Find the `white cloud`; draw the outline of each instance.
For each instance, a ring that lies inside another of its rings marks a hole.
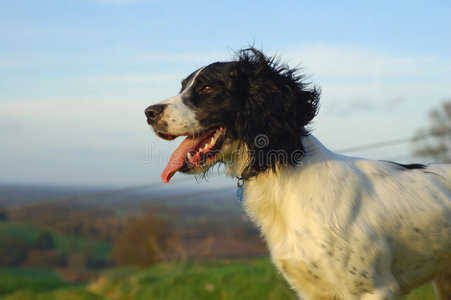
[[[378,78],[433,75],[438,76],[451,76],[451,56],[445,57],[434,55],[395,54],[385,51],[369,49],[355,46],[318,44],[298,48],[287,52],[287,56],[291,58],[290,63],[295,59],[297,63],[300,63],[307,68],[305,69],[321,76],[331,76],[341,78],[355,77]]]
[[[322,114],[336,114],[342,117],[352,114],[373,114],[380,115],[385,113],[410,115],[417,119],[433,107],[451,96],[451,56],[425,55],[406,54],[402,55],[391,53],[384,51],[353,46],[319,44],[295,48],[280,55],[291,65],[300,64],[304,73],[311,76],[310,80],[322,88],[321,109]]]
[[[159,84],[164,83],[178,83],[182,77],[177,73],[136,73],[126,73],[122,74],[107,74],[88,77],[81,77],[68,79],[65,81],[69,81],[74,84],[86,85],[90,85],[94,86],[96,85],[111,84],[123,84],[134,83],[138,84],[143,83],[155,83]]]

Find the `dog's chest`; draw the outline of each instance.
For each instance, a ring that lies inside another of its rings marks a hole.
[[[330,233],[307,218],[299,219],[301,216],[288,207],[280,206],[280,201],[269,199],[266,195],[258,194],[251,192],[246,192],[245,205],[245,209],[251,218],[261,230],[266,241],[273,260],[275,264],[285,277],[290,284],[298,290],[309,290],[309,293],[318,294],[322,294],[326,290],[332,290],[328,277],[323,275],[332,268],[331,264],[335,264],[333,255],[337,255],[337,253],[333,254],[328,248],[330,244]]]
[[[330,227],[324,219],[330,219],[329,215],[324,215],[321,208],[304,207],[301,200],[292,198],[293,202],[286,198],[282,199],[278,198],[268,190],[261,189],[255,190],[251,189],[246,190],[244,203],[246,211],[262,232],[268,245],[272,259],[286,279],[298,292],[302,291],[307,295],[321,297],[339,296],[330,291],[345,290],[353,290],[356,294],[360,292],[371,288],[370,273],[367,269],[368,260],[361,255],[357,256],[341,237],[341,233]],[[343,282],[349,282],[352,286],[344,287]]]

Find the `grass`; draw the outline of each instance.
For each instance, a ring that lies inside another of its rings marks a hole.
[[[136,274],[131,273],[127,276],[127,270],[114,270],[106,273],[90,286],[91,291],[101,295],[108,295],[108,299],[135,299],[139,300],[150,299],[160,300],[205,299],[237,300],[260,299],[278,299],[282,300],[297,299],[294,292],[290,289],[284,279],[275,269],[268,258],[246,260],[229,260],[194,263],[194,262],[184,265],[180,263],[172,263],[160,264]],[[402,298],[404,300],[423,300],[436,299],[430,284],[422,287],[409,295]]]
[[[414,291],[410,294],[408,296],[402,297],[402,300],[434,300],[436,299],[434,294],[433,289],[431,284],[427,284]]]
[[[0,298],[7,300],[60,300],[96,300],[100,299],[119,300],[188,300],[192,299],[201,300],[207,299],[232,300],[266,299],[271,300],[292,300],[297,299],[295,295],[275,269],[268,258],[258,259],[222,260],[183,263],[179,262],[161,263],[146,269],[120,268],[113,268],[102,272],[98,278],[85,286],[74,286],[66,285],[58,278],[57,274],[50,271],[26,270],[16,270],[5,268],[0,268],[0,286],[10,284],[9,290],[17,288],[16,292]],[[425,285],[402,300],[424,300],[435,299],[431,285]],[[38,274],[48,274],[42,277]]]
[[[107,272],[96,281],[89,286],[89,290],[112,299],[153,299],[157,300],[178,299],[237,299],[296,299],[293,293],[267,259],[252,259],[254,260],[213,261],[198,263],[193,262],[188,264],[176,263],[160,264],[132,275],[127,275],[127,270]]]
[[[65,235],[49,230],[37,227],[38,226],[2,221],[4,222],[0,222],[0,232],[13,238],[24,242],[30,245],[32,245],[38,236],[43,233],[46,232],[50,233],[53,237],[55,242],[55,249],[64,253],[70,253],[88,251],[92,260],[100,260],[106,258],[111,248],[109,243],[93,239],[73,237]]]
[[[106,298],[94,294],[87,291],[82,288],[78,287],[70,287],[72,288],[67,288],[60,290],[55,290],[55,291],[38,294],[32,292],[28,290],[26,291],[21,291],[2,299],[9,300],[81,300],[105,300]]]
[[[67,285],[54,270],[31,269],[27,268],[7,267],[0,267],[0,295],[4,295],[25,288],[31,292],[38,293],[62,287]]]

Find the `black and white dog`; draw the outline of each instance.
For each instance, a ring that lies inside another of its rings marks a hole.
[[[244,205],[247,212],[259,227],[265,238],[274,263],[292,287],[302,299],[396,299],[431,279],[438,299],[451,299],[451,165],[408,165],[344,156],[331,152],[305,129],[318,110],[319,90],[309,86],[297,72],[254,49],[241,50],[234,61],[213,63],[194,72],[183,81],[180,94],[145,109],[147,121],[161,138],[171,140],[181,136],[187,136],[174,153],[162,174],[162,180],[167,183],[176,171],[194,174],[204,172],[217,162],[225,163],[228,174],[237,178],[244,189]]]

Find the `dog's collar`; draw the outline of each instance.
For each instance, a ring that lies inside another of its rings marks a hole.
[[[238,176],[237,179],[237,186],[236,195],[240,202],[243,202],[244,187],[243,187],[245,182],[244,178],[242,176]]]

